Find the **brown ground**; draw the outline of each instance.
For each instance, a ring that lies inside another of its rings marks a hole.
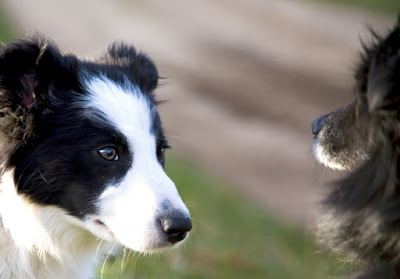
[[[158,91],[159,99],[170,100],[160,108],[164,123],[174,149],[207,170],[230,182],[249,199],[254,201],[263,208],[298,224],[307,222],[326,183],[333,175],[317,165],[312,158],[310,123],[316,117],[346,103],[351,97],[352,73],[360,37],[367,38],[365,24],[373,25],[380,29],[384,26],[390,26],[390,20],[359,12],[288,0],[233,0],[227,1],[199,0],[188,1],[168,0],[131,1],[81,0],[4,0],[6,12],[17,22],[17,30],[22,34],[38,30],[50,36],[66,49],[71,49],[88,57],[99,54],[107,44],[115,40],[128,41],[149,54],[159,66],[161,75],[168,78]]]

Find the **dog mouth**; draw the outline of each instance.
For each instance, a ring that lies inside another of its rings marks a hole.
[[[102,220],[96,219],[95,220],[96,225],[101,226],[108,227],[103,223],[105,222],[100,221]]]
[[[115,241],[117,239],[112,231],[102,220],[98,219],[94,219],[93,221],[96,232],[95,234],[99,236],[99,238],[103,238],[111,241]]]

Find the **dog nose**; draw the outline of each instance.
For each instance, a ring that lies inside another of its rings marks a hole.
[[[162,231],[166,236],[168,241],[172,243],[176,243],[185,239],[188,233],[192,228],[192,223],[190,217],[183,213],[179,212],[170,213],[165,216],[159,218]]]
[[[326,120],[330,114],[326,114],[326,115],[321,116],[313,121],[311,127],[312,129],[312,133],[315,135],[317,135],[323,127]]]

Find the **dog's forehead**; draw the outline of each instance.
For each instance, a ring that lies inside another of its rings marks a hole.
[[[140,88],[127,81],[120,83],[111,80],[104,76],[95,76],[85,80],[86,93],[83,101],[84,107],[89,108],[87,117],[94,118],[101,116],[101,121],[107,121],[106,125],[111,125],[119,129],[123,133],[127,135],[134,134],[142,136],[155,133],[154,128],[155,120],[157,116],[156,108],[151,98],[146,94],[141,92]]]

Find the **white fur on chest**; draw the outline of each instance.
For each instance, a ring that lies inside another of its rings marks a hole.
[[[0,187],[0,213],[1,217],[0,236],[0,278],[36,279],[51,279],[76,278],[80,279],[93,278],[96,264],[102,257],[107,248],[107,243],[102,243],[80,226],[79,221],[67,214],[59,208],[52,206],[41,206],[30,203],[24,198],[16,194],[15,187],[12,181],[12,172],[6,172],[3,177]]]

